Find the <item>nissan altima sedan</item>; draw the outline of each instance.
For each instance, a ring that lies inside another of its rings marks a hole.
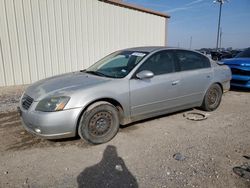
[[[162,47],[140,47],[127,49],[115,52],[102,59],[87,69],[79,71],[52,77],[37,82],[27,88],[20,100],[20,112],[24,127],[30,132],[38,136],[49,139],[54,139],[72,137],[78,135],[83,139],[94,144],[98,144],[106,142],[110,140],[117,134],[120,125],[124,125],[136,121],[194,107],[200,107],[207,111],[213,111],[220,105],[222,94],[230,88],[231,70],[225,65],[219,65],[198,52],[183,49]]]

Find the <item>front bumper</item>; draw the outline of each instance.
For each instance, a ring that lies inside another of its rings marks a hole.
[[[72,137],[76,136],[77,132],[76,131],[78,119],[80,115],[82,109],[78,108],[60,111],[54,112],[44,112],[36,111],[33,109],[26,110],[21,107],[19,109],[23,126],[29,132],[37,136],[48,139],[56,139]]]
[[[240,75],[233,75],[232,78],[231,82],[231,86],[246,88],[250,88],[250,76]]]
[[[232,74],[231,86],[245,88],[250,88],[250,67],[246,66],[232,65],[227,65],[231,68]]]

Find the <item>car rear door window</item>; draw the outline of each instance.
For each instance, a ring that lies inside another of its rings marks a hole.
[[[154,75],[158,75],[175,72],[175,68],[174,53],[173,51],[162,51],[154,54],[145,61],[138,70],[137,72],[138,72],[145,70],[153,71]]]
[[[179,65],[180,70],[183,71],[199,69],[211,67],[209,59],[203,55],[200,54],[195,52],[182,50],[177,50],[176,53],[177,58]]]

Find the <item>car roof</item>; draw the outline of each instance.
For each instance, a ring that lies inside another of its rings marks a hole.
[[[197,53],[206,57],[209,59],[206,55],[198,51],[194,50],[187,49],[183,48],[175,47],[157,46],[140,46],[142,47],[137,47],[129,48],[121,50],[122,51],[134,51],[143,52],[152,53],[159,50],[181,50],[193,52]]]
[[[171,49],[174,50],[172,49],[181,50],[189,50],[187,49],[174,47],[160,46],[139,46],[141,47],[136,47],[124,49],[122,50],[127,51],[133,51],[146,52],[150,53],[158,50],[167,50]],[[190,50],[188,51],[192,51],[194,50]]]
[[[173,47],[159,46],[142,46],[140,47],[136,47],[124,49],[126,51],[135,51],[146,52],[150,53],[158,50],[169,49],[182,49],[180,48]]]

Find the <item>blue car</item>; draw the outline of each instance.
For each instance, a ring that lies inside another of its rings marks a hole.
[[[227,59],[223,60],[224,64],[228,65],[231,68],[232,74],[231,86],[239,87],[249,89],[250,87],[250,48],[247,48],[247,49],[241,52],[233,58],[231,59]]]

